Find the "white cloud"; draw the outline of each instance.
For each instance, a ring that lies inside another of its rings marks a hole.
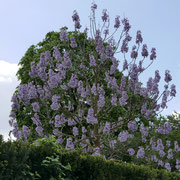
[[[11,99],[14,92],[19,83],[17,80],[16,74],[19,68],[17,64],[10,63],[6,61],[0,60],[0,134],[3,134],[6,141],[8,138],[8,131],[12,130],[11,129],[10,126],[8,122],[10,118],[9,119],[9,115],[11,111]]]
[[[18,68],[18,64],[14,64],[1,60],[0,61],[0,82],[12,83],[10,82],[14,81],[12,80],[16,78],[16,74],[18,70],[19,66]]]

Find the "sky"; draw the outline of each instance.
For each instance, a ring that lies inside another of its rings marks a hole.
[[[20,60],[24,55],[27,49],[32,45],[42,41],[47,33],[51,31],[58,31],[62,27],[67,26],[70,30],[74,30],[72,19],[73,10],[77,10],[79,14],[83,28],[89,27],[89,23],[90,7],[93,0],[68,0],[64,1],[58,0],[0,0],[0,134],[3,134],[6,140],[8,136],[8,132],[12,129],[8,124],[11,107],[11,98],[16,88],[20,82],[17,81],[16,74],[18,68],[18,64]],[[135,37],[136,31],[141,30],[143,37],[143,42],[147,44],[150,50],[154,46],[157,50],[157,58],[152,65],[141,78],[141,82],[146,83],[149,77],[154,77],[155,70],[159,70],[162,80],[159,87],[162,89],[164,85],[164,73],[166,69],[170,70],[171,74],[173,78],[172,83],[176,85],[177,93],[176,97],[168,103],[168,108],[161,113],[164,116],[171,114],[175,111],[180,112],[180,60],[179,52],[180,54],[180,33],[180,13],[179,9],[180,5],[180,0],[107,0],[96,0],[98,7],[97,11],[98,23],[100,23],[101,14],[103,9],[107,9],[112,20],[111,24],[113,27],[114,19],[118,14],[122,18],[127,17],[132,27],[130,33],[131,37]]]

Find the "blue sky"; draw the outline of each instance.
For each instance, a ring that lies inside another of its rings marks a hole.
[[[93,1],[89,0],[68,0],[64,1],[56,0],[0,0],[0,99],[1,97],[0,106],[0,134],[6,135],[10,129],[8,122],[11,105],[10,100],[15,88],[18,84],[15,74],[18,68],[17,65],[18,63],[25,53],[29,46],[36,44],[44,38],[47,32],[52,31],[59,31],[60,27],[67,26],[71,30],[73,30],[72,14],[74,10],[77,10],[80,16],[83,27],[89,27],[89,22],[90,6]],[[179,9],[180,5],[180,0],[110,0],[97,0],[98,8],[97,16],[99,16],[98,22],[100,22],[101,11],[107,8],[111,18],[113,19],[112,24],[116,15],[120,15],[120,17],[128,17],[129,20],[132,27],[130,33],[134,38],[137,30],[141,30],[145,44],[146,42],[149,48],[156,47],[157,51],[157,58],[154,63],[141,78],[142,82],[146,82],[150,76],[154,76],[154,71],[158,69],[163,79],[164,79],[164,70],[170,69],[173,79],[172,83],[176,84],[177,90],[177,97],[168,103],[168,109],[161,114],[165,115],[170,114],[175,110],[180,112],[180,96],[178,92],[180,92],[180,83],[179,79],[180,75],[180,58],[179,54],[180,50],[180,33],[180,13]],[[160,87],[162,88],[164,83],[162,80]]]

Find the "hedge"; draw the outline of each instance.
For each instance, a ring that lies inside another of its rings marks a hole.
[[[0,136],[0,179],[5,180],[29,180],[33,179],[54,180],[59,179],[82,180],[151,180],[155,179],[166,180],[180,180],[180,173],[170,172],[165,170],[153,169],[147,166],[141,166],[123,162],[122,161],[106,160],[102,157],[98,156],[93,156],[89,154],[84,154],[79,150],[73,151],[69,151],[61,148],[51,140],[52,141],[44,140],[45,143],[33,144],[21,142],[13,141],[15,142],[10,141],[6,142],[3,141],[2,136]]]

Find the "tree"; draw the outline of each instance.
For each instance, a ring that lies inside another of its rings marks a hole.
[[[136,44],[132,47],[131,56],[131,62],[126,61],[126,55],[129,49],[128,44],[131,39],[129,32],[131,27],[127,18],[122,19],[123,28],[119,39],[116,43],[112,36],[120,27],[120,16],[115,17],[114,33],[109,36],[109,27],[110,21],[108,13],[104,9],[102,18],[103,24],[102,29],[96,29],[95,14],[96,4],[92,4],[92,14],[90,32],[92,37],[88,38],[87,32],[80,32],[79,29],[81,28],[79,16],[75,10],[72,17],[75,24],[75,32],[68,32],[66,27],[61,29],[60,34],[53,32],[47,34],[45,40],[37,45],[40,47],[31,46],[20,62],[21,68],[17,74],[21,82],[12,99],[12,108],[10,124],[14,127],[12,132],[17,139],[32,140],[42,137],[48,137],[54,134],[62,145],[68,149],[73,149],[77,147],[82,147],[85,151],[89,151],[93,154],[99,154],[104,145],[104,138],[111,137],[110,143],[115,143],[113,139],[118,137],[119,142],[123,142],[133,137],[133,133],[140,127],[143,133],[147,130],[143,125],[148,125],[150,119],[154,117],[160,108],[164,109],[168,100],[168,96],[173,97],[176,95],[175,85],[172,85],[169,90],[168,86],[172,78],[168,69],[165,73],[165,89],[161,95],[158,89],[158,84],[161,78],[158,71],[155,72],[155,78],[148,78],[147,87],[143,87],[138,78],[140,74],[146,70],[152,63],[156,57],[156,49],[152,48],[150,56],[150,63],[147,67],[143,67],[143,62],[149,55],[146,43],[142,46],[142,50],[141,54],[143,59],[137,63],[138,53],[143,40],[140,31],[137,31]],[[119,65],[115,53],[121,52],[124,56],[123,68],[121,72],[117,69]],[[123,73],[124,70],[128,72],[126,77]],[[157,101],[162,97],[162,102]]]

